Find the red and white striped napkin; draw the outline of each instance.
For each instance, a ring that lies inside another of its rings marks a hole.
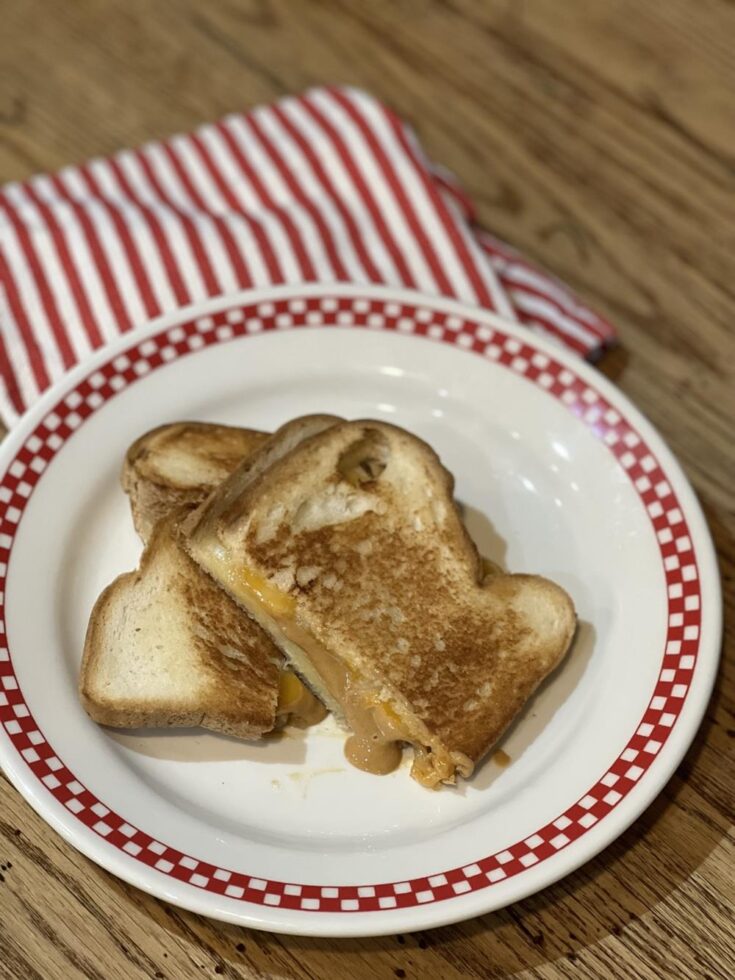
[[[566,287],[522,259],[513,249],[475,227],[472,206],[451,174],[428,161],[410,128],[390,110],[361,90],[321,88],[201,127],[197,131],[4,187],[0,192],[0,412],[10,425],[48,386],[101,345],[163,313],[209,297],[276,283],[351,281],[413,287],[427,293],[445,295],[487,308],[550,337],[592,359],[614,340],[614,328],[579,301]]]

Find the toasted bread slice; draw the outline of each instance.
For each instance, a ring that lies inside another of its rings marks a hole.
[[[572,601],[558,585],[535,575],[484,574],[481,558],[462,525],[453,497],[453,480],[430,447],[408,432],[381,422],[366,421],[310,426],[299,420],[281,429],[251,460],[245,463],[185,522],[189,551],[269,633],[311,687],[353,731],[345,750],[352,762],[370,771],[390,771],[400,760],[400,742],[414,746],[413,777],[428,786],[454,782],[456,775],[470,776],[476,763],[498,739],[542,680],[556,667],[570,645],[576,622]]]
[[[121,479],[123,488],[130,498],[134,526],[145,542],[159,520],[182,507],[194,508],[250,454],[267,440],[268,435],[259,431],[201,422],[178,422],[158,427],[144,434],[131,445],[126,454]]]
[[[86,637],[80,680],[80,696],[86,711],[96,721],[113,727],[134,728],[197,726],[246,738],[257,737],[272,730],[276,724],[283,657],[265,632],[237,606],[235,602],[205,574],[177,543],[176,515],[158,523],[144,552],[139,570],[119,576],[100,596],[92,612]]]

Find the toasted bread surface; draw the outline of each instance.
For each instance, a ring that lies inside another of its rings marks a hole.
[[[120,576],[101,594],[91,614],[86,637],[79,685],[81,700],[90,717],[100,723],[120,728],[198,726],[240,737],[257,737],[275,727],[279,671],[284,659],[265,632],[251,620],[215,582],[197,566],[178,543],[177,521],[181,514],[173,514],[155,527],[137,570]]]
[[[290,620],[342,665],[373,700],[408,722],[418,752],[413,774],[451,782],[456,769],[466,774],[497,740],[539,684],[561,660],[569,646],[577,623],[572,602],[562,588],[539,576],[495,574],[485,578],[479,556],[462,523],[453,499],[453,480],[429,446],[403,429],[370,421],[332,423],[316,432],[281,429],[249,465],[245,464],[186,522],[190,553],[205,565],[214,553],[294,602]],[[315,688],[318,684],[308,670],[315,665],[304,644],[284,642],[283,617],[245,602]],[[209,571],[242,602],[244,594],[210,560]],[[328,692],[316,690],[329,702]]]
[[[259,431],[209,423],[187,421],[160,426],[144,434],[131,445],[126,454],[121,477],[122,485],[130,500],[135,527],[144,541],[148,539],[158,521],[182,507],[194,508],[249,455],[267,440],[268,435]]]
[[[240,465],[224,480],[217,487],[217,493],[210,493],[198,510],[182,522],[183,536],[188,540],[194,528],[211,528],[230,521],[228,511],[233,508],[238,519],[240,515],[239,501],[246,487],[252,488],[267,478],[271,467],[307,440],[343,421],[335,416],[324,414],[316,414],[297,418],[286,423],[260,444],[258,448],[241,461]],[[274,512],[278,514],[279,508],[276,503]]]

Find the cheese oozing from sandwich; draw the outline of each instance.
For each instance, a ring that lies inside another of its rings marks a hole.
[[[453,782],[455,771],[466,777],[472,774],[474,764],[465,754],[445,751],[419,721],[395,699],[387,698],[377,685],[360,676],[332,653],[298,622],[296,598],[280,589],[269,579],[229,558],[221,544],[201,549],[197,557],[209,570],[290,655],[305,678],[317,691],[323,691],[336,706],[351,732],[345,743],[345,757],[357,768],[373,774],[388,774],[401,764],[403,742],[414,747],[413,776],[423,785],[434,788],[442,782]],[[309,691],[294,674],[293,680],[283,681],[281,700],[285,709],[290,685],[299,684],[305,693]]]
[[[245,605],[257,602],[274,618],[292,616],[295,608],[295,600],[275,587],[264,578],[251,570],[240,568],[238,577],[231,564],[222,559],[215,559],[216,569],[225,579],[229,590]],[[281,718],[289,717],[305,725],[317,724],[326,717],[327,711],[321,703],[293,672],[284,669],[279,676],[279,686],[277,706],[277,715]]]
[[[282,670],[279,676],[279,685],[277,711],[278,717],[297,722],[303,726],[315,725],[322,721],[327,715],[327,711],[323,704],[317,699],[303,682],[291,670]]]

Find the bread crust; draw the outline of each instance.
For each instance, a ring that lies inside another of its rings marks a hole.
[[[184,421],[161,425],[140,436],[127,450],[121,473],[121,484],[130,501],[134,525],[141,538],[147,541],[157,523],[174,510],[193,509],[248,456],[268,440],[268,434],[255,430],[195,421]]]
[[[275,725],[279,674],[284,659],[265,632],[236,605],[192,560],[178,542],[179,513],[170,516],[156,526],[143,553],[138,570],[121,575],[102,592],[91,613],[85,641],[79,681],[80,701],[94,721],[117,728],[199,727],[250,739],[271,731]],[[132,658],[140,666],[131,691],[126,689],[125,672]],[[153,682],[143,693],[134,684],[149,676]],[[173,681],[170,691],[162,680],[162,672],[169,672]],[[159,630],[156,617],[164,624]]]

